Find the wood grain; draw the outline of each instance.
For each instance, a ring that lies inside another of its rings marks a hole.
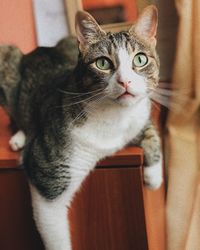
[[[73,202],[69,215],[71,222],[71,227],[73,246],[73,250],[148,250],[148,245],[145,222],[142,183],[142,167],[132,168],[126,168],[123,166],[120,168],[112,169],[96,169],[87,179],[81,189],[77,194]]]
[[[0,250],[44,250],[43,246],[40,239],[39,234],[37,233],[33,219],[29,192],[25,174],[20,170],[0,170]]]

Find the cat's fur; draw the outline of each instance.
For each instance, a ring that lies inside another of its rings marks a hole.
[[[18,139],[22,145],[26,136],[23,161],[29,179],[35,220],[47,250],[70,250],[71,246],[68,222],[66,218],[66,212],[75,193],[79,188],[82,182],[99,160],[115,152],[130,143],[143,147],[145,157],[144,180],[145,184],[154,190],[162,184],[162,160],[159,137],[150,120],[151,102],[148,94],[150,89],[154,88],[158,84],[159,62],[155,48],[156,42],[157,12],[154,6],[146,8],[133,27],[128,31],[114,34],[104,32],[87,12],[78,12],[76,19],[76,27],[78,43],[80,53],[77,61],[77,50],[73,39],[69,38],[60,42],[55,48],[39,48],[24,57],[17,48],[4,46],[0,48],[0,97],[1,103],[8,111],[20,130],[11,143],[14,149],[20,148]],[[148,63],[143,67],[137,67],[131,64],[135,54],[140,52],[148,55]],[[96,64],[96,58],[108,57],[113,66],[108,70],[99,69]]]

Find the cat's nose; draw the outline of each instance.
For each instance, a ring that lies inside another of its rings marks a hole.
[[[127,89],[131,82],[132,81],[123,81],[119,79],[117,80],[118,84],[119,84],[126,89]]]

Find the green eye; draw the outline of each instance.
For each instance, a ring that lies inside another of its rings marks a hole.
[[[137,53],[139,54],[136,54],[133,60],[133,62],[134,66],[139,67],[141,67],[147,64],[148,60],[147,56],[146,55],[142,53]]]
[[[111,64],[109,60],[103,57],[96,60],[96,65],[98,69],[103,70],[107,70],[111,69]]]

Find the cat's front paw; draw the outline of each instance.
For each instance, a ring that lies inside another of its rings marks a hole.
[[[17,133],[12,136],[9,142],[9,144],[13,151],[17,151],[23,148],[25,144],[26,137],[23,131],[19,130]]]
[[[144,182],[146,187],[152,190],[154,190],[158,189],[161,185],[163,181],[162,172],[162,161],[159,161],[159,162],[152,166],[144,167]]]

